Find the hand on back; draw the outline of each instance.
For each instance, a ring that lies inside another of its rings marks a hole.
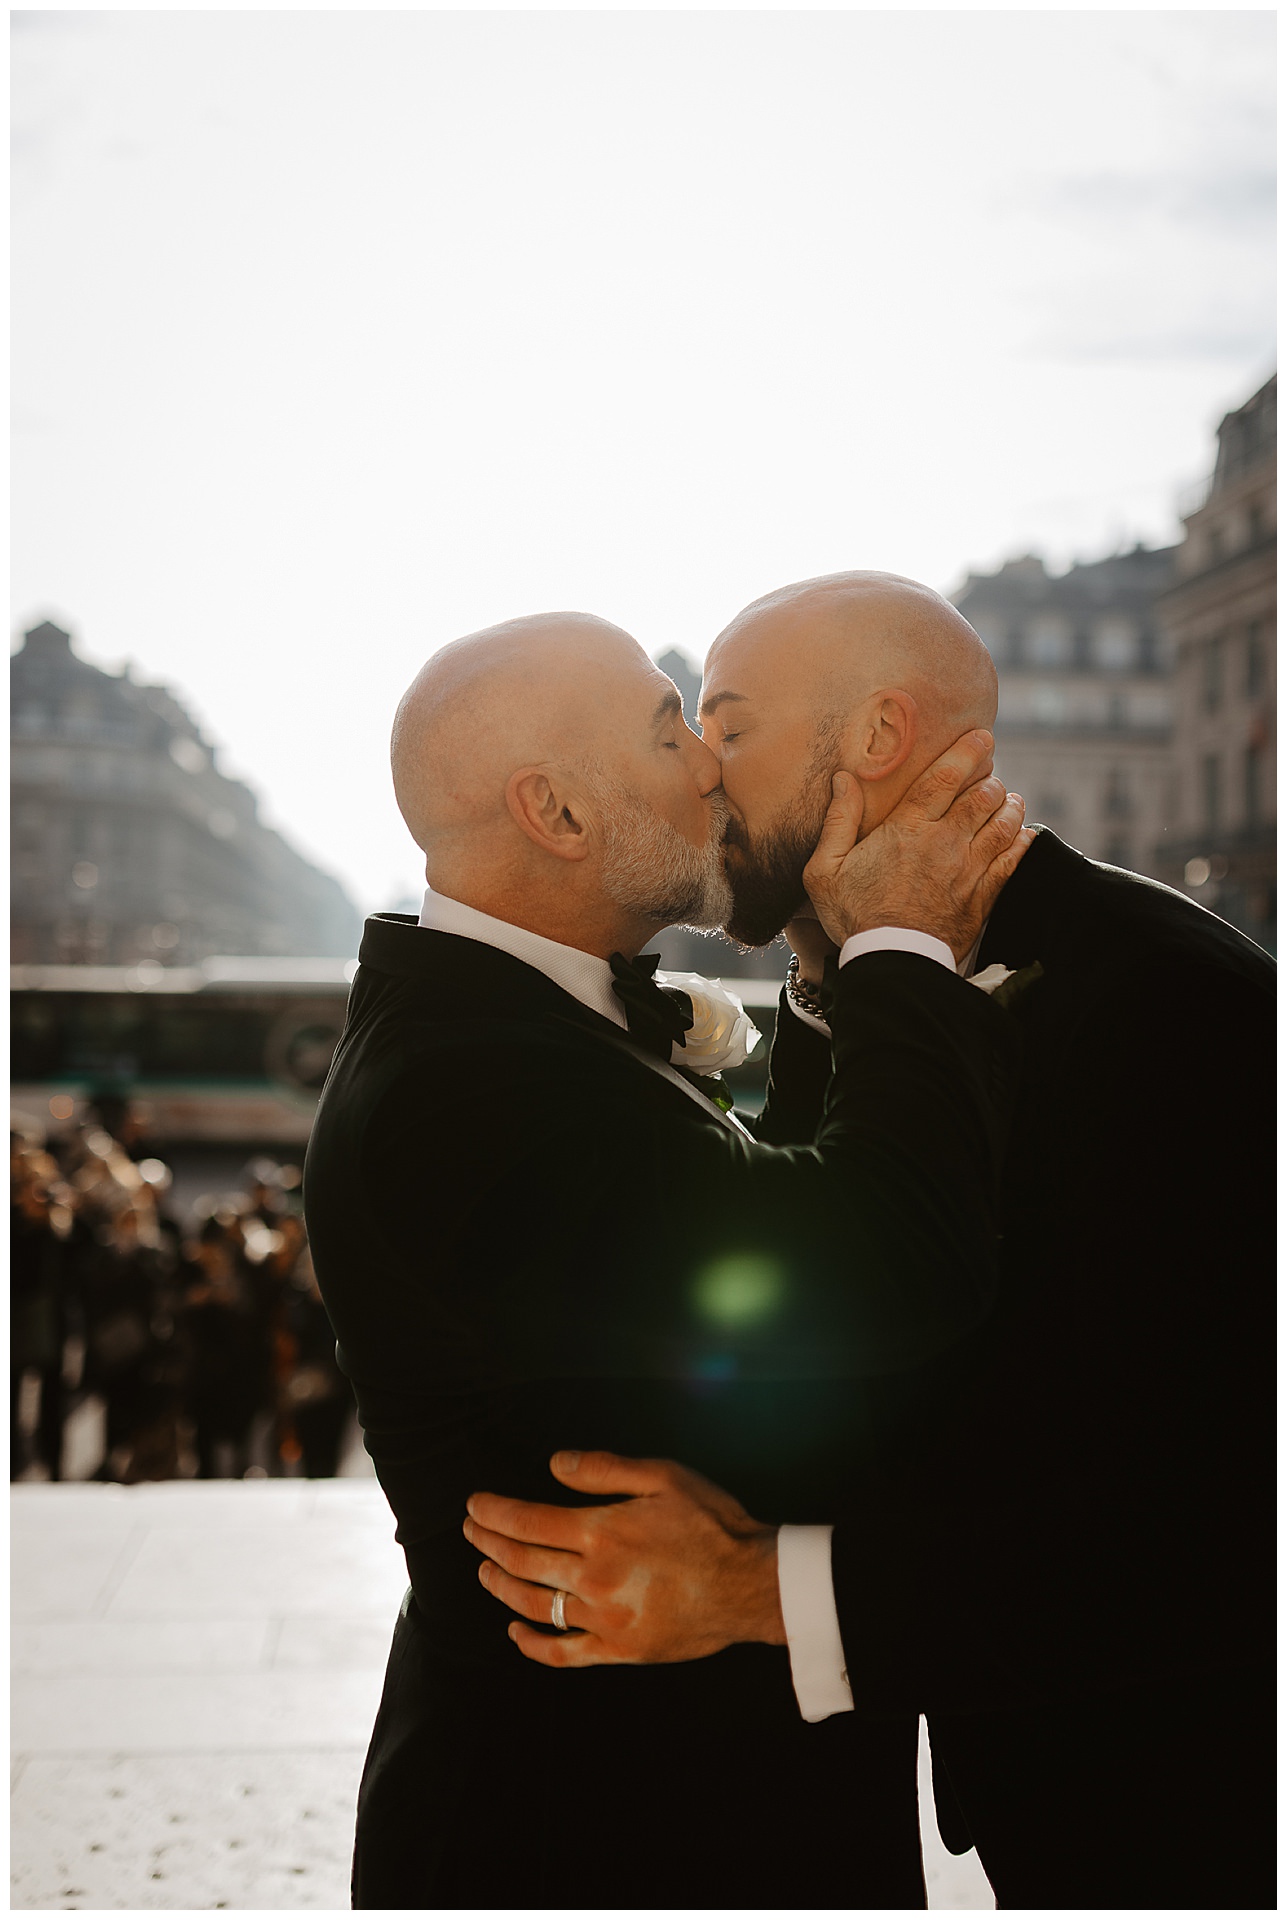
[[[555,1454],[550,1466],[555,1478],[578,1491],[609,1496],[611,1504],[573,1508],[528,1503],[482,1492],[470,1497],[464,1534],[485,1557],[479,1576],[493,1597],[542,1628],[556,1623],[555,1594],[563,1594],[565,1633],[553,1635],[516,1621],[509,1631],[524,1656],[547,1666],[570,1667],[605,1664],[668,1663],[704,1657],[738,1641],[785,1642],[777,1588],[776,1530],[754,1521],[731,1495],[679,1464],[590,1452]]]

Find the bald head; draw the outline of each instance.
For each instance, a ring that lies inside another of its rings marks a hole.
[[[818,709],[845,718],[854,705],[882,686],[903,687],[917,700],[923,726],[945,745],[971,726],[991,727],[996,711],[997,678],[989,653],[969,623],[945,598],[924,585],[894,574],[855,570],[792,584],[760,598],[742,611],[717,639],[710,658],[713,664],[724,645],[735,642],[741,655],[789,654],[793,671]]]
[[[718,926],[726,910],[718,762],[684,724],[679,691],[632,637],[610,623],[581,613],[523,617],[466,637],[440,650],[425,665],[399,705],[392,737],[392,766],[397,805],[424,854],[432,888],[498,918],[607,959],[614,951],[634,952],[655,929],[677,920]]]
[[[449,842],[486,831],[507,816],[505,786],[512,772],[527,765],[576,769],[594,760],[609,694],[618,691],[622,678],[657,672],[636,640],[609,622],[582,613],[552,613],[519,618],[467,636],[442,648],[426,663],[402,699],[394,721],[390,752],[397,804],[415,841],[431,858]]]
[[[796,911],[804,897],[802,876],[830,800],[832,774],[842,767],[864,782],[863,832],[885,817],[915,778],[959,736],[975,727],[991,727],[996,712],[996,677],[989,654],[966,620],[941,596],[916,582],[891,574],[855,570],[797,583],[768,594],[743,610],[716,639],[707,657],[701,710],[704,733],[720,754],[730,820],[727,830],[727,867],[735,906],[728,932],[752,947],[769,941]]]

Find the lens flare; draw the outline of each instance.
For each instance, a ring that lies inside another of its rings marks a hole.
[[[711,1262],[698,1273],[695,1283],[695,1299],[698,1312],[705,1319],[717,1325],[730,1328],[745,1328],[765,1319],[775,1311],[785,1294],[785,1273],[781,1262],[771,1256],[749,1252],[725,1255]]]

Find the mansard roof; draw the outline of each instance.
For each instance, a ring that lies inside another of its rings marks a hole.
[[[1076,562],[1063,574],[1050,574],[1040,556],[1029,555],[1007,562],[993,574],[969,574],[963,587],[950,597],[968,618],[971,608],[1016,615],[1050,609],[1083,615],[1116,609],[1138,611],[1148,607],[1173,578],[1176,547],[1149,549],[1139,543],[1133,550],[1090,563]]]

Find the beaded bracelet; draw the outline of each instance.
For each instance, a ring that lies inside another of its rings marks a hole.
[[[827,1013],[820,1000],[813,995],[800,977],[798,956],[792,954],[787,966],[786,991],[796,1007],[817,1019],[826,1021]]]

